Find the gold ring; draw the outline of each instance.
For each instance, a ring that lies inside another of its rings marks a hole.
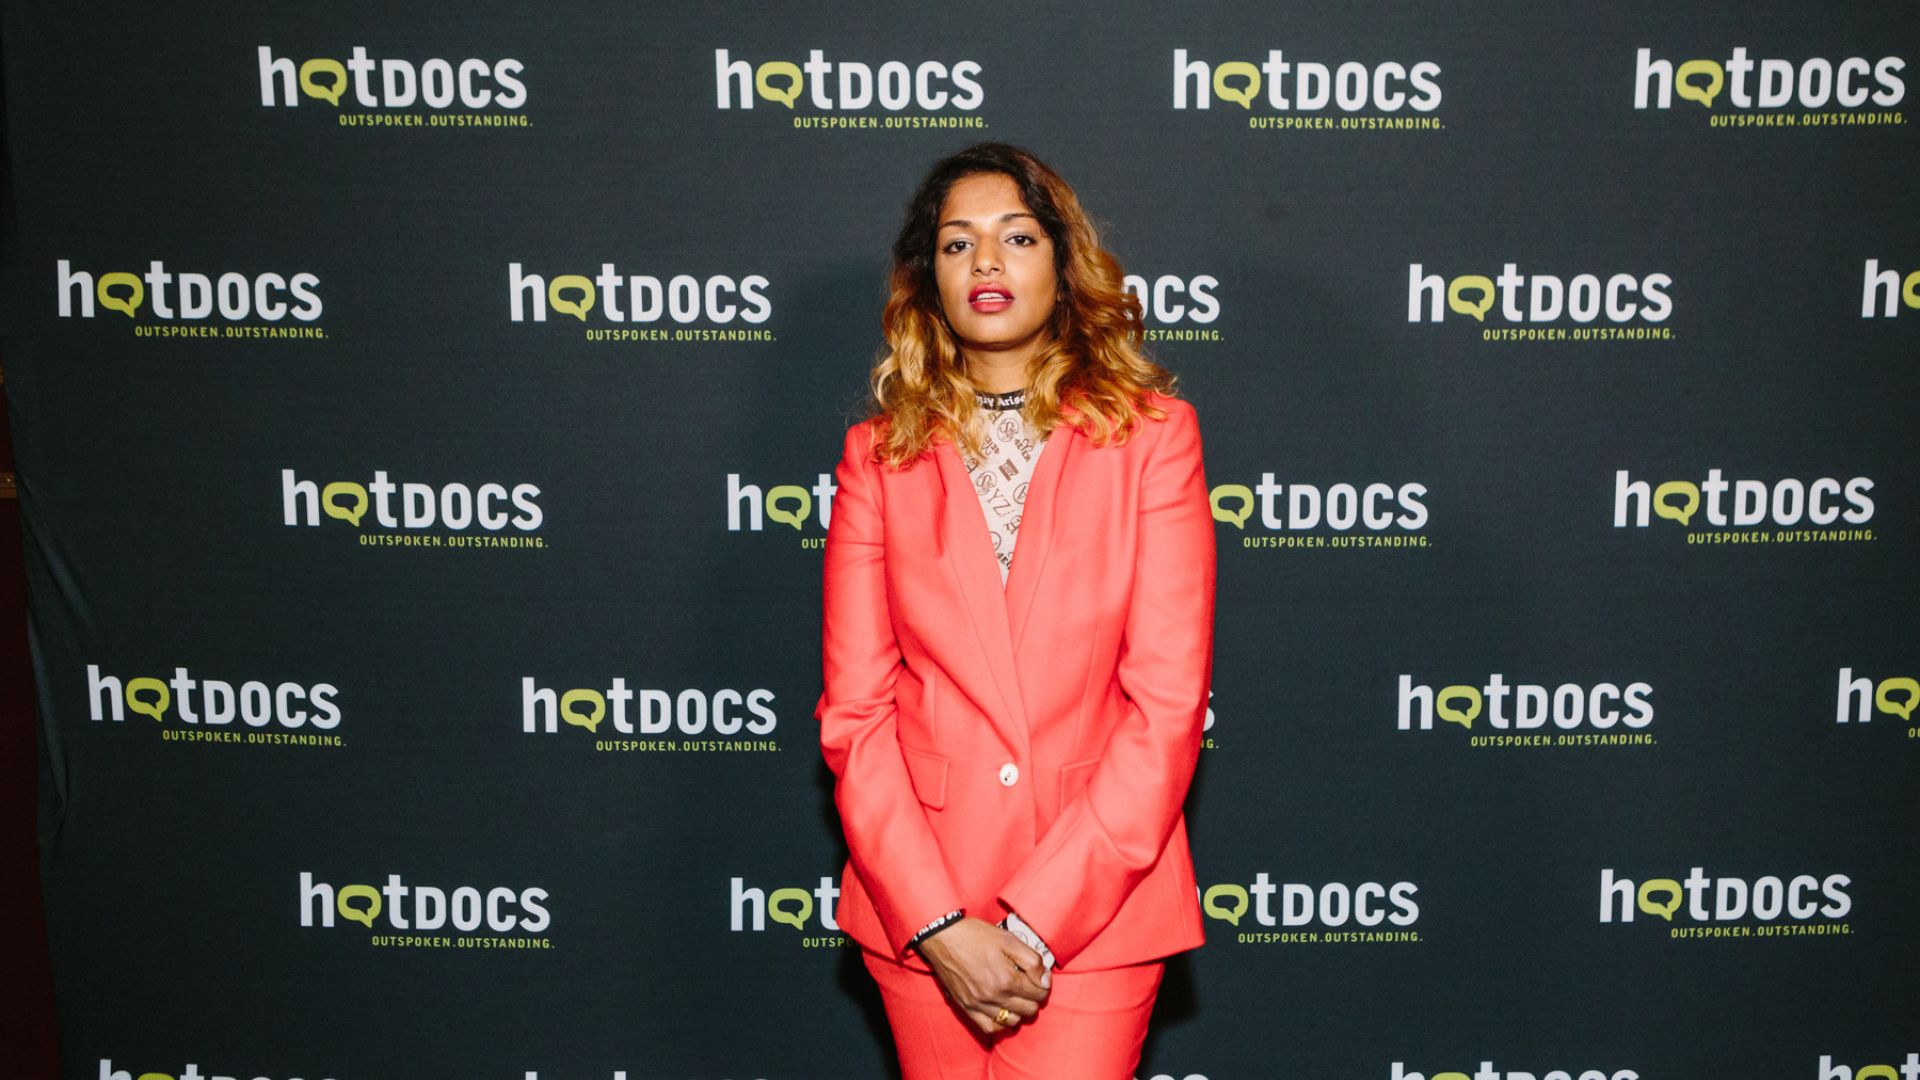
[[[1000,1026],[1009,1026],[1013,1023],[1010,1012],[1007,1008],[1003,1006],[999,1010],[994,1019],[996,1024]]]

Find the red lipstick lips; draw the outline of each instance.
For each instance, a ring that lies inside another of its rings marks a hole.
[[[974,287],[969,294],[969,304],[977,311],[984,313],[992,313],[1002,311],[1011,306],[1013,299],[1013,294],[1010,289],[1002,285],[987,283],[982,283]]]

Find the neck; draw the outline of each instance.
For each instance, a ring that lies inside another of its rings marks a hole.
[[[1024,388],[1029,384],[1031,367],[1040,350],[1037,344],[1034,348],[1003,352],[962,350],[964,369],[976,389],[991,393],[1003,393]]]

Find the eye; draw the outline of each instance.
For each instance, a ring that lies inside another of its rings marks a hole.
[[[1037,244],[1037,239],[1030,234],[1022,233],[1010,237],[1010,242],[1016,242],[1023,246],[1032,246]]]
[[[944,253],[949,254],[953,254],[957,253],[960,247],[969,242],[960,238],[949,242],[940,249]]]

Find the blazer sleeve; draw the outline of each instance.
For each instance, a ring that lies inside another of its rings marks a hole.
[[[1177,822],[1197,763],[1211,677],[1216,552],[1197,418],[1190,404],[1175,399],[1145,465],[1139,508],[1137,558],[1116,675],[1128,704],[1083,792],[1070,802],[997,895],[1044,938],[1061,964],[1068,964],[1112,919],[1130,894],[1159,860]]]
[[[903,658],[893,629],[884,569],[886,539],[870,423],[862,423],[847,431],[824,553],[822,647],[824,690],[815,710],[824,760],[836,777],[835,798],[854,868],[877,913],[897,959],[906,959],[906,943],[919,929],[940,916],[965,907],[912,785],[898,741],[896,686]]]

